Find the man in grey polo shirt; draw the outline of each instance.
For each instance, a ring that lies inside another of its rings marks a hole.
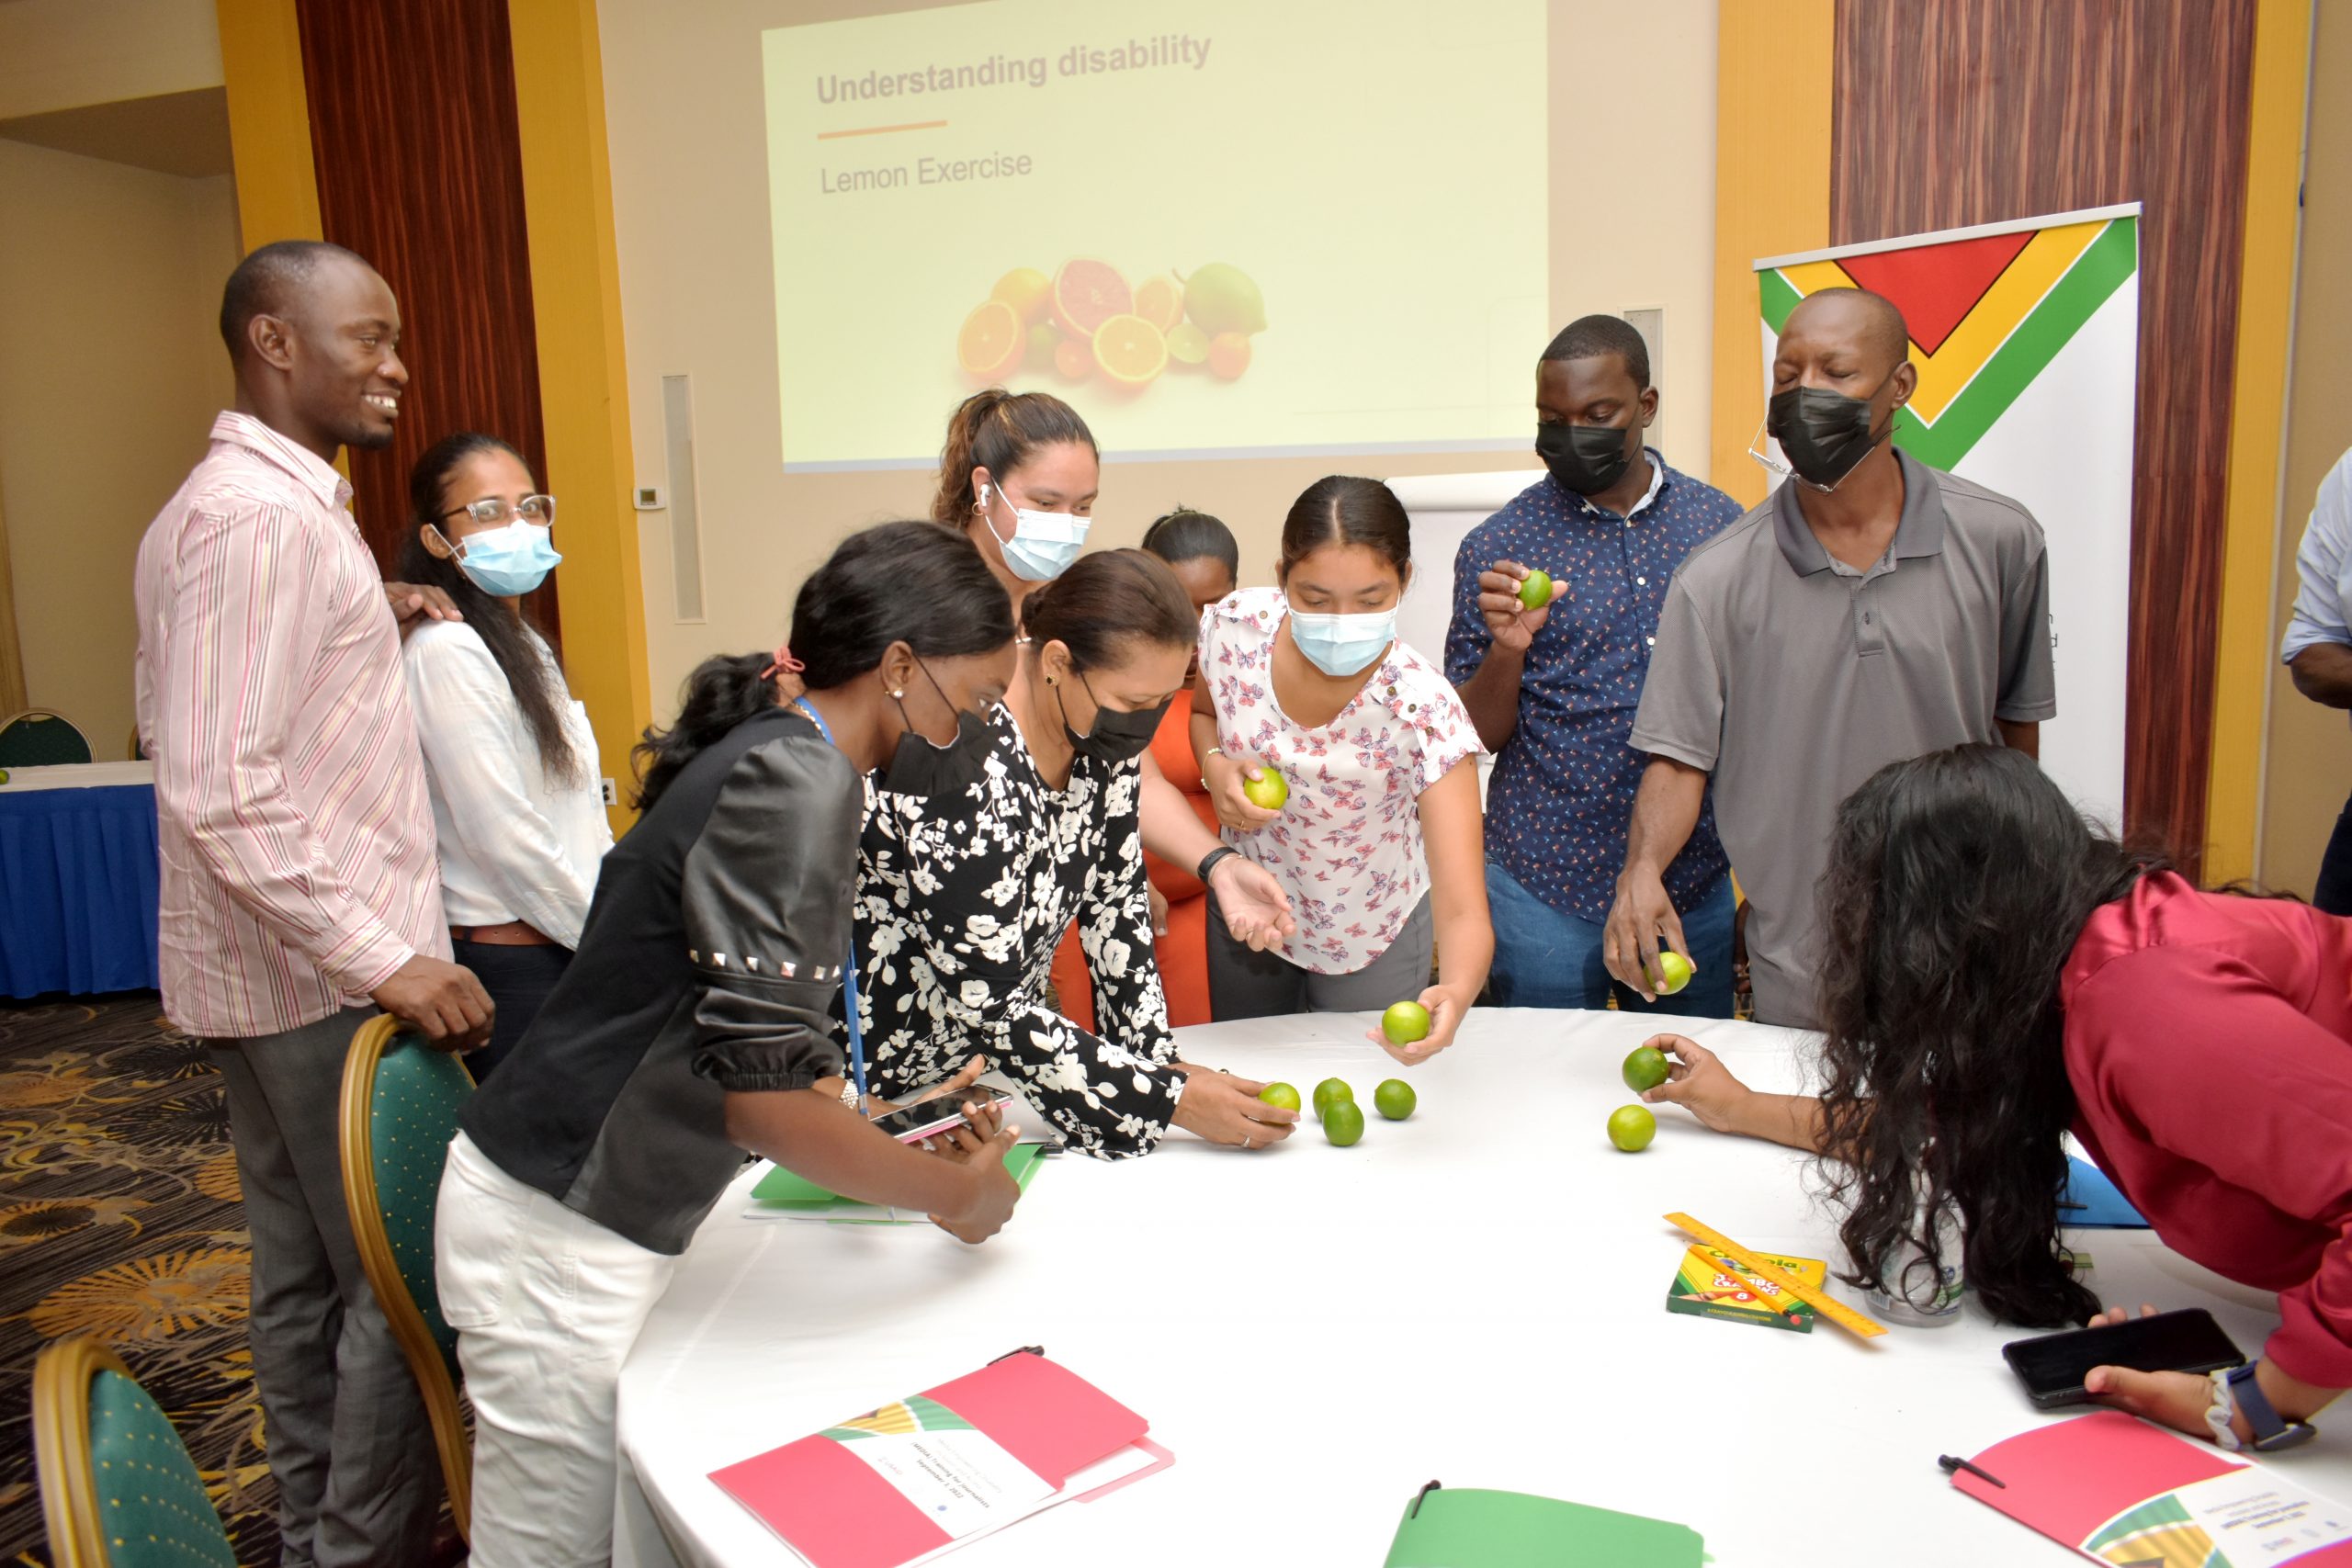
[[[1747,944],[1758,1021],[1807,1028],[1815,1024],[1815,894],[1838,808],[1848,795],[1883,764],[1967,742],[1998,742],[2035,753],[2039,723],[2055,713],[2042,531],[2018,502],[1922,464],[1890,443],[1897,410],[1917,385],[1904,321],[1889,300],[1857,289],[1831,289],[1810,295],[1790,315],[1778,342],[1768,423],[1794,472],[1759,506],[1685,558],[1668,591],[1631,744],[1648,754],[1604,945],[1607,965],[1623,984],[1648,994],[1660,938],[1687,952],[1661,875],[1694,826],[1711,773],[1717,828],[1750,907]]]

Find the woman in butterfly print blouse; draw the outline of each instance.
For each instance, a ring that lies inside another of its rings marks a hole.
[[[1284,521],[1279,590],[1246,590],[1212,607],[1203,625],[1193,737],[1227,841],[1270,872],[1289,896],[1297,930],[1286,942],[1259,953],[1220,938],[1217,920],[1210,920],[1211,1004],[1218,1020],[1306,1010],[1381,1010],[1398,1001],[1419,1000],[1431,1014],[1428,1037],[1398,1048],[1374,1030],[1374,1038],[1408,1066],[1448,1045],[1484,982],[1494,942],[1486,897],[1475,727],[1442,671],[1395,637],[1395,613],[1411,572],[1408,520],[1395,495],[1374,479],[1331,477],[1307,489]],[[1243,792],[1263,764],[1284,776],[1290,795],[1279,809],[1260,808]],[[1443,966],[1437,984],[1430,984],[1432,945]]]

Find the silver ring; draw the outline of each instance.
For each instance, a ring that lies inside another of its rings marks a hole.
[[[1246,1135],[1242,1145],[1246,1150],[1254,1147],[1252,1135]]]

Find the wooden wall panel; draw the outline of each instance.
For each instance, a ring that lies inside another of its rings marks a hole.
[[[521,451],[543,487],[557,490],[545,456],[514,71],[506,0],[297,0],[323,237],[366,256],[389,281],[401,304],[410,384],[391,447],[349,455],[356,515],[380,563],[389,570],[408,530],[406,476],[416,457],[445,434],[473,428],[500,436]],[[555,628],[554,583],[536,595],[542,625]]]
[[[1840,244],[2137,200],[2143,204],[2126,790],[2127,823],[2194,861],[2203,846],[2222,575],[2256,0],[1838,0],[1831,181],[1831,243]]]

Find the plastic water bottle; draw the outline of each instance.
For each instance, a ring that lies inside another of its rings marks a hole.
[[[1883,1285],[1865,1294],[1871,1313],[1889,1322],[1917,1326],[1940,1327],[1959,1322],[1965,1286],[1963,1230],[1956,1207],[1948,1200],[1935,1209],[1931,1223],[1928,1203],[1928,1185],[1924,1175],[1918,1178],[1914,1220],[1908,1235],[1881,1261],[1879,1274]],[[1932,1222],[1941,1264],[1933,1264],[1917,1239]]]

